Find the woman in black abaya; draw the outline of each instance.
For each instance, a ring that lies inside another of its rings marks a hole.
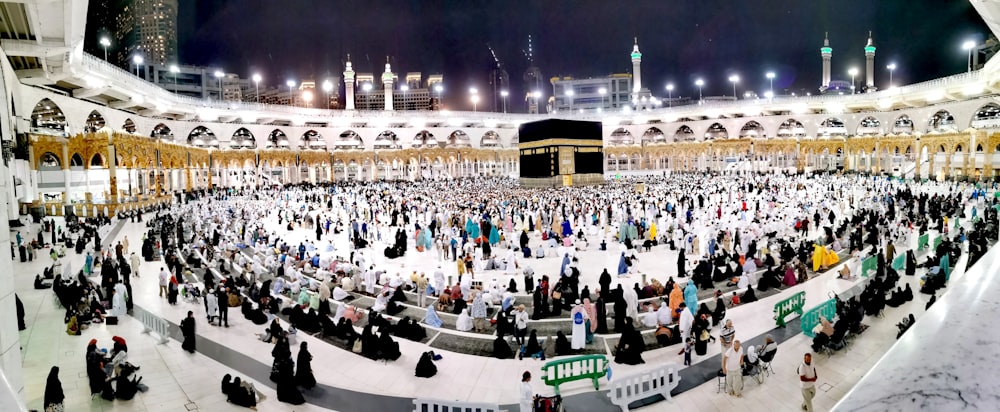
[[[307,348],[307,342],[300,342],[300,350],[297,356],[297,360],[298,368],[295,375],[296,383],[300,386],[306,389],[312,389],[317,384],[311,368],[311,364],[312,356]]]
[[[50,370],[47,380],[44,392],[44,396],[43,407],[45,412],[60,412],[64,411],[64,407],[63,402],[65,398],[61,383],[58,377],[59,369],[57,366],[53,366]]]

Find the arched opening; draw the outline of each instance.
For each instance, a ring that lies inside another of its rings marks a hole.
[[[1000,105],[994,103],[990,103],[980,108],[976,113],[970,125],[972,127],[979,128],[994,127],[1000,123]]]
[[[481,141],[480,146],[484,148],[495,148],[500,146],[499,134],[493,130],[485,132],[483,136]]]
[[[437,142],[433,134],[425,130],[419,132],[415,135],[412,147],[416,148],[429,147],[433,147],[437,145]]]
[[[739,138],[767,138],[765,131],[762,125],[755,121],[750,121],[743,125],[740,131]]]
[[[106,122],[103,116],[98,111],[94,110],[88,116],[86,121],[85,132],[88,133],[95,133],[99,130],[105,127]]]
[[[379,134],[376,138],[374,144],[375,149],[399,149],[400,147],[397,135],[391,131],[387,130]]]
[[[728,139],[728,133],[724,126],[719,123],[713,123],[706,132],[704,136],[704,140],[721,140]]]
[[[256,147],[254,135],[248,129],[244,128],[239,128],[233,135],[230,142],[229,147],[232,149],[237,149],[252,148]]]
[[[883,133],[881,126],[880,121],[874,117],[869,116],[862,119],[859,123],[856,133],[856,135],[861,136],[882,135]]]
[[[910,119],[908,115],[902,115],[895,120],[892,131],[893,134],[912,134],[914,127],[912,120]]]
[[[164,124],[161,123],[156,126],[151,133],[151,137],[155,139],[172,140],[174,136],[170,128]]]
[[[40,168],[57,169],[61,168],[61,162],[58,156],[50,152],[46,152],[41,156],[39,166]]]
[[[91,159],[90,162],[90,166],[93,167],[105,167],[104,162],[104,158],[99,154],[94,154]]]
[[[62,135],[66,132],[67,124],[65,116],[61,108],[48,98],[44,98],[34,106],[31,118],[31,122],[32,132],[43,134],[49,134]]]
[[[818,135],[824,137],[842,137],[847,135],[847,130],[843,121],[838,118],[828,118],[821,122],[818,131]]]
[[[798,138],[807,136],[803,124],[795,119],[788,119],[779,126],[777,133],[777,138]]]
[[[83,159],[81,155],[77,153],[74,153],[71,158],[70,166],[73,167],[83,167],[84,163]]]
[[[212,147],[217,148],[220,146],[217,138],[211,130],[204,126],[199,126],[190,133],[187,139],[187,144],[197,147]]]
[[[935,113],[930,119],[928,123],[928,132],[948,132],[957,131],[957,129],[953,115],[949,111],[942,110]]]
[[[610,135],[609,145],[630,145],[634,143],[633,137],[630,132],[623,128],[618,128],[612,132],[611,137]]]
[[[358,134],[352,130],[348,130],[340,134],[335,144],[335,149],[346,150],[363,149],[363,142]]]
[[[471,147],[471,140],[465,132],[460,130],[456,130],[449,135],[446,147],[456,148],[461,147]]]
[[[318,132],[314,130],[309,130],[302,135],[301,141],[299,145],[299,150],[326,150],[326,143],[322,136]]]
[[[128,133],[134,133],[137,129],[135,123],[131,120],[133,119],[126,119],[124,123],[123,124],[122,129]]]
[[[267,148],[288,148],[289,142],[287,136],[284,132],[279,129],[275,129],[269,134]]]
[[[664,143],[666,140],[664,133],[660,129],[655,127],[651,127],[644,132],[641,140],[643,144],[658,143]]]
[[[696,140],[694,131],[690,127],[686,125],[681,125],[676,131],[674,135],[674,142],[692,142]]]

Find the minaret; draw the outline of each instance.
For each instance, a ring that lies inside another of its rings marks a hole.
[[[384,87],[385,100],[384,110],[389,111],[393,111],[393,76],[389,62],[389,58],[387,55],[387,62],[385,65],[385,70],[382,76],[382,80]]]
[[[354,110],[355,108],[354,88],[355,84],[355,73],[352,68],[352,64],[350,60],[350,56],[348,53],[345,69],[343,73],[345,84],[345,110]]]
[[[870,30],[866,46],[864,48],[866,60],[866,83],[865,92],[873,92],[877,90],[874,84],[874,60],[876,49],[873,43],[872,34]]]
[[[822,64],[822,81],[820,89],[825,90],[828,88],[831,80],[831,67],[832,49],[829,44],[828,36],[825,32],[824,46],[821,48]]]
[[[633,94],[636,95],[641,89],[641,71],[640,67],[642,54],[640,53],[637,42],[637,37],[633,39],[635,41],[633,50],[630,56],[631,56],[633,77]]]

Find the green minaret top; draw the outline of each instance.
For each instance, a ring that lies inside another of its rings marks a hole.
[[[641,59],[642,55],[639,50],[637,42],[637,37],[633,39],[635,41],[633,50],[631,54],[631,58],[634,60],[638,60]]]
[[[832,48],[829,46],[828,33],[825,33],[824,45],[821,49],[821,54],[824,55],[832,55]]]
[[[870,30],[867,42],[867,43],[864,49],[866,54],[874,54],[876,50],[876,47],[874,46],[872,37],[872,33]]]

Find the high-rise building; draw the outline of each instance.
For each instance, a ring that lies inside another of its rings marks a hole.
[[[568,77],[555,77],[551,78],[553,100],[551,109],[558,113],[572,110],[579,111],[592,112],[623,108],[629,105],[635,79],[628,73],[618,73],[604,77],[581,79],[575,79]]]
[[[114,46],[112,61],[119,66],[129,68],[135,55],[141,55],[147,64],[165,65],[175,63],[178,55],[177,44],[177,24],[178,0],[118,0],[113,9],[115,17],[112,30]]]

